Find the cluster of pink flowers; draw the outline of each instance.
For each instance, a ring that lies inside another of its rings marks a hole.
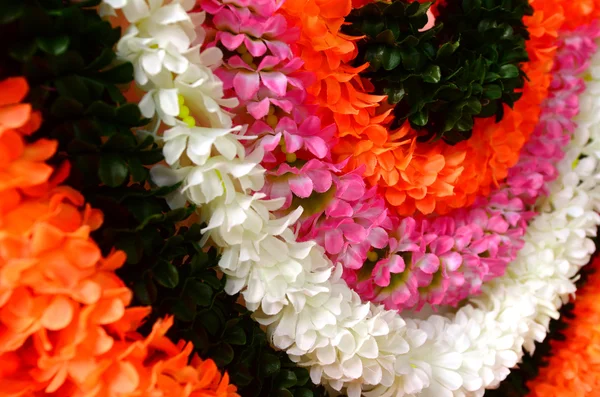
[[[529,219],[534,215],[533,206],[538,198],[547,192],[548,183],[558,176],[555,166],[564,155],[563,150],[567,145],[575,125],[572,118],[579,112],[578,96],[584,89],[584,80],[579,76],[587,67],[591,56],[596,50],[594,39],[600,36],[600,27],[593,25],[563,36],[554,66],[550,95],[543,106],[542,115],[533,135],[523,149],[518,164],[510,170],[508,180],[488,197],[479,197],[472,207],[455,211],[447,216],[403,219],[396,234],[401,237],[397,240],[390,237],[389,256],[377,262],[368,262],[361,268],[345,267],[344,278],[366,300],[384,303],[390,309],[420,308],[424,305],[456,305],[463,299],[479,291],[482,283],[501,275],[523,245],[522,239]]]
[[[335,129],[333,125],[322,128],[320,119],[314,115],[315,108],[306,105],[306,86],[311,83],[313,76],[300,70],[304,62],[293,53],[291,46],[298,39],[298,29],[288,27],[285,17],[277,12],[282,3],[275,0],[264,0],[253,2],[238,0],[212,0],[201,3],[201,8],[209,14],[209,28],[213,30],[214,41],[209,45],[215,45],[222,49],[224,54],[224,64],[214,72],[223,82],[225,92],[240,99],[240,104],[233,111],[235,115],[234,122],[241,125],[249,125],[246,134],[260,138],[253,142],[252,148],[261,145],[266,152],[264,166],[270,170],[283,163],[289,163],[290,173],[306,176],[307,172],[300,171],[302,164],[295,163],[316,159],[330,159],[329,148],[334,138]],[[296,182],[297,191],[313,191],[306,186],[299,187]],[[281,170],[273,176],[279,176]]]
[[[487,198],[479,198],[471,208],[458,210],[446,216],[397,219],[387,208],[384,199],[376,189],[367,187],[358,169],[350,173],[341,172],[345,164],[331,163],[330,149],[335,143],[336,125],[322,126],[324,109],[316,109],[305,89],[315,77],[301,70],[303,64],[293,44],[298,34],[278,12],[281,2],[274,0],[209,0],[200,5],[207,12],[213,43],[224,51],[224,64],[215,72],[222,80],[229,95],[240,99],[240,105],[233,110],[235,124],[248,125],[246,134],[259,137],[248,149],[253,151],[259,144],[266,152],[263,164],[267,171],[267,182],[263,191],[268,197],[285,197],[284,210],[301,205],[305,212],[296,227],[300,241],[313,240],[322,246],[330,259],[344,267],[344,279],[367,301],[382,302],[390,309],[420,308],[424,305],[455,305],[467,296],[479,292],[482,283],[502,274],[523,244],[522,239],[536,199],[545,192],[547,183],[556,177],[555,163],[563,156],[562,149],[568,142],[578,108],[577,96],[583,87],[583,80],[578,77],[595,48],[592,40],[599,35],[596,28],[581,29],[563,39],[554,70],[554,80],[538,126],[506,182]]]

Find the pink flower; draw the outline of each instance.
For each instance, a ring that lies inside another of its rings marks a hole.
[[[313,159],[298,167],[283,162],[277,169],[268,172],[268,181],[263,190],[266,195],[271,198],[276,198],[281,197],[285,198],[284,208],[288,208],[292,201],[293,195],[302,198],[309,198],[314,192],[319,193],[325,193],[331,189],[333,181],[333,172],[339,172],[341,169],[334,165],[323,162],[317,159]]]
[[[235,9],[248,10],[257,15],[267,17],[273,15],[280,7],[282,3],[281,1],[269,0],[205,0],[200,3],[203,10],[210,14],[217,14],[224,9]]]
[[[213,17],[213,23],[218,31],[216,39],[222,43],[224,47],[231,51],[235,51],[243,44],[249,53],[254,57],[260,57],[266,54],[267,49],[276,57],[282,60],[292,58],[292,53],[290,47],[282,39],[293,41],[299,32],[295,28],[288,29],[286,19],[281,15],[272,15],[266,18],[250,13],[249,9],[223,8]]]

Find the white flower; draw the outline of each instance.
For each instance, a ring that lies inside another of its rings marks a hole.
[[[126,18],[132,23],[127,29],[117,45],[117,55],[131,62],[134,66],[135,81],[141,86],[147,86],[150,81],[153,87],[170,88],[173,73],[181,74],[187,70],[190,62],[186,55],[199,51],[199,47],[190,48],[192,44],[196,39],[196,34],[193,23],[184,6],[189,6],[176,1],[166,5],[160,0],[150,1],[150,6],[144,0],[130,0],[123,9]]]
[[[232,133],[239,131],[242,127],[228,128],[219,128],[189,127],[181,124],[164,132],[163,139],[165,143],[163,149],[164,156],[167,164],[173,165],[180,160],[181,156],[185,153],[188,159],[195,165],[204,165],[211,156],[214,151],[230,161],[237,157],[243,158],[245,153],[244,147],[239,141],[240,137]]]
[[[224,99],[223,86],[222,82],[215,76],[208,66],[220,61],[222,54],[218,48],[210,48],[201,53],[199,61],[203,66],[193,65],[175,79],[174,84],[177,89],[179,94],[184,98],[184,103],[190,109],[190,113],[194,116],[199,124],[217,128],[227,128],[231,127],[231,115],[222,109],[225,107],[230,108],[235,108],[238,104],[237,98],[232,98]]]

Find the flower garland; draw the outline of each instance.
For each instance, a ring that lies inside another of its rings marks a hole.
[[[552,355],[542,368],[536,378],[527,383],[531,397],[540,397],[552,395],[558,396],[581,397],[592,395],[600,385],[600,370],[598,356],[598,349],[600,337],[600,332],[597,325],[599,320],[600,312],[598,308],[598,287],[600,283],[600,274],[598,270],[600,263],[600,258],[596,258],[591,265],[594,272],[589,278],[585,286],[578,291],[571,318],[567,323],[568,328],[564,331],[564,338],[560,340],[553,340],[550,344]]]
[[[556,165],[564,155],[562,149],[566,146],[575,127],[572,119],[579,111],[578,96],[586,87],[580,74],[589,67],[589,60],[597,48],[593,40],[600,35],[599,26],[580,27],[574,33],[564,33],[557,44],[557,53],[549,95],[542,107],[542,113],[533,135],[523,149],[518,163],[510,171],[506,182],[488,197],[479,197],[471,208],[454,211],[447,215],[434,218],[404,218],[396,236],[398,248],[391,250],[385,260],[361,264],[355,268],[343,260],[344,280],[366,300],[384,303],[387,309],[420,308],[425,302],[434,305],[456,305],[465,298],[479,292],[482,283],[502,274],[521,248],[528,220],[534,215],[533,206],[539,197],[547,193],[548,183],[557,177]]]
[[[260,138],[251,147],[261,144],[267,152],[262,163],[268,170],[264,191],[270,198],[285,197],[284,208],[302,206],[308,214],[299,219],[299,241],[314,241],[320,244],[333,263],[341,263],[344,268],[344,280],[366,300],[384,303],[387,309],[420,308],[426,303],[433,305],[456,304],[469,295],[479,292],[482,283],[502,274],[521,246],[526,221],[532,214],[529,210],[545,186],[541,181],[554,179],[556,172],[551,170],[561,157],[568,137],[555,129],[547,134],[545,121],[539,124],[525,151],[525,157],[505,185],[486,200],[481,198],[473,209],[453,212],[446,217],[397,220],[389,215],[384,202],[374,188],[367,190],[358,173],[343,173],[340,166],[330,163],[328,128],[321,129],[319,120],[305,102],[309,97],[303,93],[304,83],[295,70],[302,61],[291,56],[290,38],[281,15],[269,12],[278,9],[275,1],[265,2],[253,9],[239,8],[234,4],[213,1],[202,4],[209,15],[207,23],[212,29],[208,36],[216,38],[209,46],[218,45],[224,52],[224,65],[215,70],[223,79],[226,94],[243,99],[233,111],[235,124],[249,124],[248,132]],[[565,87],[559,86],[545,112],[559,112],[569,119],[576,113],[562,101],[571,100],[582,88],[581,84],[572,84]],[[167,159],[177,158],[181,151],[181,135],[169,134],[165,136]],[[571,51],[585,52],[580,56],[588,58],[594,48],[568,46],[562,51],[572,57]],[[564,64],[561,74],[570,79],[581,71]],[[545,149],[547,161],[537,161],[540,143]],[[272,65],[264,71],[260,67],[267,59]],[[273,86],[272,81],[282,80],[281,86]],[[535,179],[535,186],[523,186]],[[262,31],[257,30],[255,26],[267,27]],[[253,79],[256,85],[245,84]]]
[[[554,41],[564,20],[562,9],[563,0],[550,1],[530,1],[534,11],[534,16],[524,18],[525,25],[532,34],[526,45],[530,61],[522,66],[529,79],[525,84],[522,97],[511,110],[507,107],[503,120],[498,123],[489,118],[476,120],[472,138],[455,146],[450,146],[442,142],[416,145],[408,138],[415,135],[407,124],[383,139],[374,139],[366,134],[341,136],[340,143],[333,149],[337,160],[348,159],[348,169],[354,169],[366,164],[364,176],[370,185],[383,188],[387,202],[403,216],[411,216],[416,212],[445,214],[455,208],[461,208],[471,205],[477,196],[488,195],[494,185],[506,178],[509,169],[517,162],[520,150],[532,133],[539,117],[540,104],[546,96],[550,80],[550,71],[554,54]]]
[[[54,170],[44,163],[56,151],[56,142],[42,139],[30,144],[24,139],[40,126],[40,115],[31,111],[31,105],[20,103],[29,89],[23,78],[12,78],[0,82],[0,151],[3,162],[0,166],[0,312],[1,367],[0,388],[5,396],[100,394],[110,396],[159,394],[164,396],[205,395],[225,397],[238,397],[235,386],[229,384],[227,374],[221,375],[212,360],[201,360],[195,355],[188,365],[192,344],[174,344],[164,336],[174,320],[167,318],[157,322],[148,336],[144,337],[136,332],[149,310],[141,307],[127,308],[132,294],[114,273],[125,261],[123,251],[114,251],[104,258],[89,234],[102,224],[102,214],[85,205],[81,194],[65,186],[57,186],[68,174],[68,166]]]
[[[285,200],[264,200],[262,194],[248,194],[263,187],[263,171],[257,164],[263,159],[260,148],[246,156],[235,132],[240,128],[195,127],[194,139],[188,138],[181,155],[170,167],[157,166],[151,171],[155,182],[161,186],[184,182],[171,199],[172,206],[182,206],[188,201],[200,206],[201,221],[207,225],[203,242],[210,240],[223,251],[219,266],[227,276],[226,292],[233,293],[242,290],[248,308],[255,311],[256,319],[267,326],[274,345],[285,350],[299,365],[311,367],[311,377],[337,390],[344,388],[350,396],[401,395],[420,393],[431,396],[462,395],[469,392],[481,394],[484,388],[496,385],[519,359],[522,347],[530,348],[534,340],[543,339],[550,316],[555,315],[562,298],[574,290],[570,279],[587,260],[593,248],[587,236],[593,234],[600,219],[592,210],[598,204],[595,190],[596,154],[593,150],[599,139],[589,128],[589,118],[597,114],[598,104],[587,98],[586,105],[567,156],[560,166],[561,176],[554,186],[547,205],[528,230],[523,249],[506,274],[483,287],[484,294],[449,317],[433,316],[426,320],[401,319],[396,313],[375,305],[361,303],[358,295],[347,287],[336,270],[314,243],[298,243],[288,226],[299,216],[298,210],[281,219],[271,218],[270,212],[280,207]],[[161,54],[172,41],[155,39],[153,32],[162,31],[190,33],[187,27],[196,16],[173,12],[177,9],[191,10],[176,2],[166,5],[156,3],[140,14],[124,13],[131,25],[127,30],[135,33],[144,44],[132,58],[141,77],[159,117],[168,124],[174,122],[183,129],[185,124],[162,116],[179,115],[178,101],[164,101],[178,92],[169,79],[162,81],[154,76],[167,76],[166,70],[177,73],[172,62],[162,62],[145,71],[138,60],[156,44]],[[211,106],[194,115],[195,120],[215,120],[210,115],[223,115],[218,107]],[[202,60],[203,51],[195,63],[180,63],[194,69],[204,67],[208,75],[206,81],[214,81]],[[582,154],[589,156],[573,169],[572,162]],[[198,85],[195,91],[181,92],[183,104],[188,102],[187,95],[200,90]]]

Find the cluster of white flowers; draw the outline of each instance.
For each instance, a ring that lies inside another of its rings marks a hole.
[[[223,99],[222,85],[212,72],[221,60],[220,50],[214,48],[201,51],[203,13],[189,13],[195,0],[104,0],[103,11],[109,15],[120,9],[130,24],[118,45],[118,56],[134,63],[136,83],[147,93],[140,103],[143,115],[156,118],[169,128],[161,135],[167,166],[159,165],[152,169],[153,180],[161,186],[184,182],[168,201],[174,207],[192,203],[198,206],[201,220],[206,225],[203,244],[209,241],[221,250],[220,267],[227,277],[226,291],[231,294],[241,292],[249,309],[255,311],[255,319],[267,327],[271,342],[276,348],[285,350],[298,365],[310,367],[311,380],[327,385],[333,394],[340,391],[352,396],[417,396],[434,397],[482,395],[485,388],[497,385],[520,359],[523,347],[532,350],[534,341],[541,341],[546,335],[549,319],[558,316],[558,307],[575,288],[572,280],[578,269],[587,262],[594,248],[588,237],[594,234],[600,218],[594,211],[600,204],[600,190],[596,187],[600,168],[600,131],[596,126],[600,112],[600,102],[594,95],[600,88],[600,74],[592,67],[593,78],[584,97],[578,128],[549,199],[542,205],[542,212],[529,227],[524,248],[505,276],[496,279],[484,287],[484,293],[454,314],[444,316],[434,315],[425,320],[404,319],[395,312],[360,300],[340,277],[341,269],[328,261],[320,247],[310,242],[299,243],[289,227],[299,218],[300,210],[278,219],[271,214],[282,205],[282,200],[266,200],[258,193],[264,182],[264,170],[259,166],[263,153],[258,149],[247,156],[239,139],[245,139],[243,127],[233,127],[230,115],[221,108],[235,106],[235,100]],[[582,155],[588,156],[574,167],[572,163]],[[598,55],[593,64],[600,65]]]

